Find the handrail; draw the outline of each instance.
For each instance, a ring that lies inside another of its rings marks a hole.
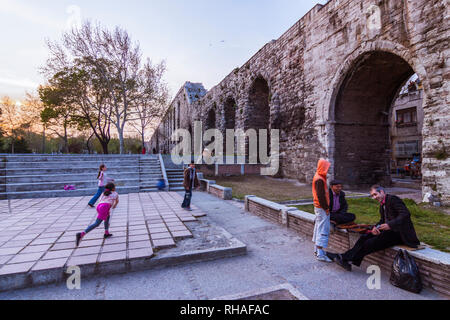
[[[166,170],[165,167],[165,165],[161,154],[158,154],[160,162],[160,165],[164,180],[165,180],[165,184],[166,186],[165,191],[169,191],[169,183]]]

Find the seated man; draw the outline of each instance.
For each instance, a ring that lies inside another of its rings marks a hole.
[[[342,190],[343,187],[341,182],[337,181],[338,180],[333,180],[330,184],[331,188],[329,189],[330,201],[330,220],[335,222],[337,225],[346,224],[352,222],[356,219],[355,215],[347,212],[348,206],[347,202],[345,198],[345,194]]]
[[[348,271],[351,271],[351,267],[350,260],[354,266],[360,266],[364,257],[372,253],[398,245],[403,244],[416,249],[420,244],[415,231],[411,218],[410,212],[402,200],[396,196],[392,195],[386,194],[383,187],[376,185],[371,188],[370,193],[371,197],[380,203],[380,213],[381,219],[378,223],[372,230],[370,234],[364,235],[358,240],[354,247],[343,254],[333,255],[335,254],[328,254],[336,263]]]

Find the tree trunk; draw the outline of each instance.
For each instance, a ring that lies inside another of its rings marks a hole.
[[[103,154],[109,154],[108,147],[108,143],[104,141],[99,141],[101,145],[103,150]]]
[[[67,126],[65,123],[64,128],[64,140],[63,138],[64,142],[63,153],[67,154],[69,153],[68,146],[68,141],[67,130]]]
[[[43,133],[42,148],[42,154],[45,154],[45,148],[46,140],[45,135],[46,131],[45,130],[45,125],[43,128]]]
[[[91,154],[90,141],[94,135],[94,133],[92,133],[87,140],[86,147],[87,145],[88,154]]]
[[[119,129],[118,132],[119,136],[120,148],[120,154],[124,154],[124,144],[123,129]]]

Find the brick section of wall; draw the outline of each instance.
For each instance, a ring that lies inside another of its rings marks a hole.
[[[218,188],[214,187],[214,185],[211,185],[209,188],[209,193],[221,199],[224,199],[224,191]]]
[[[450,297],[450,272],[448,264],[440,263],[437,261],[429,260],[415,256],[413,256],[420,270],[423,285],[449,297]],[[357,240],[360,235],[337,230],[331,232],[329,242],[329,247],[332,251],[341,253],[350,249]],[[287,217],[287,227],[304,236],[312,238],[314,228],[313,215],[308,219],[292,213],[288,212]],[[253,201],[249,197],[248,202],[248,211],[267,220],[282,225],[281,210],[276,210],[260,203]],[[378,266],[385,271],[390,272],[394,258],[397,254],[396,248],[391,248],[374,253],[365,257],[365,261]]]
[[[274,222],[278,224],[282,224],[281,212],[277,210],[264,206],[251,200],[249,200],[249,211],[254,214],[272,222]]]

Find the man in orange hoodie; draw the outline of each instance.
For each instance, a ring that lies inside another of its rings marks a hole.
[[[327,248],[330,230],[330,202],[327,181],[327,174],[331,164],[327,161],[321,158],[318,163],[317,170],[313,180],[312,187],[316,219],[315,222],[313,241],[315,244],[315,250],[318,260],[324,262],[334,262],[329,258],[328,258],[323,248]]]

